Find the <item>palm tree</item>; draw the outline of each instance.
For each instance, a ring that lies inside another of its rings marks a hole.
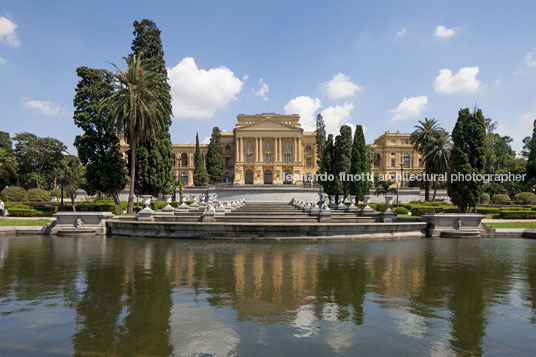
[[[415,130],[410,137],[410,141],[413,145],[416,150],[424,156],[426,155],[426,147],[430,145],[434,140],[438,130],[444,130],[438,126],[440,125],[437,120],[432,118],[432,119],[425,118],[424,121],[419,121],[420,125],[416,125]],[[425,200],[428,201],[429,199],[429,181],[425,179]],[[426,167],[425,165],[425,173],[430,173]]]
[[[438,129],[432,141],[424,148],[426,153],[424,161],[428,173],[437,174],[442,174],[448,172],[449,169],[450,155],[452,143],[449,133],[442,129]],[[437,181],[434,181],[434,191],[432,200],[435,200],[437,189]]]
[[[144,65],[141,60],[142,54],[131,54],[125,59],[127,67],[124,71],[113,65],[118,70],[113,76],[115,80],[114,89],[111,95],[102,101],[101,109],[106,111],[109,119],[113,122],[119,133],[123,133],[127,142],[130,146],[130,188],[127,212],[132,214],[133,210],[135,178],[135,156],[137,143],[144,142],[149,136],[151,132],[163,130],[165,126],[164,118],[171,116],[170,94],[161,84],[166,80],[165,76],[152,70],[149,66]]]

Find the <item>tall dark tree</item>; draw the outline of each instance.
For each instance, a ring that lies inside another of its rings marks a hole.
[[[209,177],[212,183],[218,182],[222,180],[223,172],[223,157],[221,141],[221,131],[218,127],[214,127],[211,136],[206,157],[206,166]]]
[[[203,161],[203,156],[200,150],[198,134],[196,132],[196,145],[194,175],[193,179],[195,186],[206,186],[209,181],[209,177]]]
[[[322,152],[322,156],[319,168],[320,174],[329,175],[333,173],[333,156],[334,152],[333,139],[333,135],[329,134],[323,146]],[[335,194],[335,189],[334,180],[321,180],[320,184],[322,185],[324,193],[328,195],[331,202],[331,196]]]
[[[527,181],[535,181],[536,177],[536,120],[534,120],[533,125],[533,131],[532,136],[526,145],[526,149],[528,152],[528,159],[526,171],[527,175]],[[530,183],[534,184],[533,182]]]
[[[162,118],[157,119],[164,124],[161,130],[151,132],[149,138],[137,145],[135,189],[136,193],[157,195],[163,192],[167,192],[173,184],[172,171],[174,161],[169,129],[171,125],[171,119],[169,114],[163,114]],[[154,22],[147,19],[134,22],[134,37],[131,48],[134,54],[139,55],[143,66],[161,75],[159,86],[161,92],[167,92],[166,97],[158,100],[166,100],[165,106],[171,107],[170,87],[167,81],[167,71],[164,59],[164,53],[160,36],[160,31]]]
[[[0,147],[0,191],[4,189],[6,186],[15,185],[17,182],[17,172],[18,164],[15,156],[11,153],[6,152],[6,150]]]
[[[316,120],[316,128],[315,132],[316,136],[316,145],[317,161],[317,165],[319,168],[322,167],[322,162],[321,164],[323,153],[323,148],[326,142],[326,137],[325,124],[323,118],[321,114],[318,114]]]
[[[450,173],[459,176],[463,175],[482,174],[485,167],[485,120],[481,110],[475,110],[472,114],[467,107],[459,111],[456,124],[452,133],[453,147],[451,155],[451,168]],[[453,180],[449,177],[448,186],[448,193],[453,203],[458,206],[459,211],[463,213],[467,212],[468,208],[476,206],[483,191],[483,182],[474,179],[468,180]]]
[[[346,180],[340,180],[340,174],[343,173],[346,175],[350,173],[352,145],[352,132],[350,126],[345,125],[340,128],[340,135],[337,135],[335,139],[334,156],[334,168],[336,192],[335,197],[336,202],[338,203],[339,196],[343,196],[343,199],[347,197],[349,193],[350,181]]]
[[[114,76],[114,92],[100,103],[101,110],[106,110],[109,119],[115,126],[117,131],[124,134],[126,140],[130,147],[130,188],[127,212],[132,214],[133,208],[136,168],[135,164],[136,147],[138,143],[146,142],[150,137],[152,133],[160,131],[165,127],[164,119],[169,117],[171,113],[170,96],[168,91],[162,90],[162,74],[153,71],[143,65],[139,56],[130,54],[127,59],[127,68],[123,71],[119,70]]]
[[[107,120],[106,111],[100,110],[99,103],[113,92],[112,74],[104,70],[79,67],[76,73],[80,78],[76,89],[76,93],[73,101],[75,109],[74,114],[74,123],[83,130],[83,134],[75,137],[74,145],[77,149],[80,161],[86,167],[85,180],[83,187],[90,195],[99,192],[112,195],[116,204],[120,204],[118,194],[125,186],[127,182],[127,173],[120,149],[120,141],[113,124]]]
[[[38,187],[52,188],[53,184],[63,169],[63,152],[68,148],[58,139],[47,137],[42,138],[30,133],[24,132],[16,135],[13,139],[16,143],[14,153],[18,163],[18,176],[21,186],[27,188]]]
[[[370,183],[367,179],[367,175],[370,171],[370,167],[369,160],[367,156],[367,148],[364,137],[363,128],[361,125],[357,125],[354,135],[351,154],[351,162],[350,173],[353,175],[360,175],[363,179],[350,181],[350,194],[355,195],[355,202],[356,204],[364,199],[364,196],[368,194]]]

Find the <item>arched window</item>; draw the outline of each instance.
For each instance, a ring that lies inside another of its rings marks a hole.
[[[184,152],[181,156],[181,166],[186,167],[188,166],[188,155],[185,153]]]
[[[284,143],[285,160],[284,158],[285,163],[290,163],[291,159],[290,143],[288,141]]]
[[[310,151],[312,150],[311,146],[307,145],[309,146],[306,146],[305,151],[311,152]]]
[[[410,167],[410,155],[407,153],[406,152],[403,156],[403,159],[404,167]]]
[[[228,144],[225,148],[226,152],[227,151],[231,150],[230,144],[229,146]]]
[[[250,163],[252,162],[253,154],[253,145],[252,143],[248,141],[246,144],[246,162]]]
[[[264,173],[264,184],[272,184],[272,172],[270,170],[266,170]]]
[[[271,161],[271,144],[270,142],[266,142],[265,147],[265,161],[266,163],[270,163]]]
[[[245,184],[253,184],[253,172],[251,170],[247,170],[245,174]]]
[[[283,183],[286,184],[291,184],[292,182],[292,174],[290,170],[285,170],[283,174]]]

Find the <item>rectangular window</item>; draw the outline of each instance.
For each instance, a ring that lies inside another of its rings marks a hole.
[[[400,141],[401,144],[404,144],[404,140],[402,138]]]
[[[391,161],[391,166],[396,166],[396,163],[395,158],[392,158]]]
[[[405,141],[406,146],[408,143],[409,145],[409,141],[407,138]]]
[[[419,160],[419,167],[422,167],[423,165],[423,160],[421,157]]]
[[[225,166],[227,167],[231,167],[231,157],[225,157]]]
[[[290,163],[290,153],[285,153],[285,163]]]
[[[271,161],[271,155],[270,153],[266,153],[266,160],[264,160],[268,163],[272,162]]]
[[[312,167],[311,162],[311,158],[306,158],[306,166],[310,167],[311,165]]]
[[[252,162],[252,154],[250,153],[249,152],[246,156],[246,160],[249,164],[250,163]]]

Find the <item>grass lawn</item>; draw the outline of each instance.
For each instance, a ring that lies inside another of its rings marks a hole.
[[[15,219],[1,219],[0,217],[0,226],[43,226],[48,224],[52,222],[54,220],[44,219],[35,220]]]
[[[536,229],[536,222],[499,222],[495,223],[485,223],[489,225],[490,225],[494,228],[519,228]]]

